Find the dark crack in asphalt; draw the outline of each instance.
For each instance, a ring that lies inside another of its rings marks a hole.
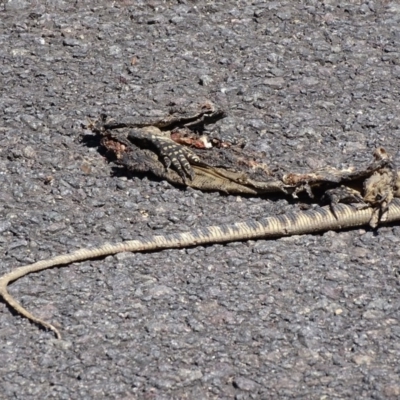
[[[102,113],[116,117],[164,114],[171,103],[210,100],[225,108],[229,116],[208,129],[223,140],[246,140],[244,151],[264,151],[267,165],[294,170],[367,163],[374,147],[382,146],[396,156],[400,142],[400,7],[397,1],[228,1],[221,2],[178,0],[71,1],[37,2],[11,0],[0,2],[0,112],[0,272],[71,250],[157,233],[183,231],[195,226],[232,222],[284,212],[295,207],[284,200],[243,198],[176,188],[164,182],[112,173],[114,168],[95,147],[82,142],[86,120]],[[400,397],[400,366],[399,226],[380,228],[377,233],[361,230],[193,248],[144,254],[123,254],[46,271],[26,277],[10,287],[11,292],[33,313],[56,324],[64,334],[62,342],[12,312],[0,302],[0,399],[231,399],[394,399]]]

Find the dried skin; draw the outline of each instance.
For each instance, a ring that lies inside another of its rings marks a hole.
[[[113,139],[109,137],[103,137],[101,144],[107,151],[108,152],[114,155],[117,160],[121,160],[122,159],[126,149],[126,146],[118,141]]]
[[[104,120],[97,124],[93,124],[93,130],[102,136],[101,143],[116,159],[119,163],[135,171],[148,171],[173,183],[189,186],[203,190],[217,190],[229,193],[256,194],[268,192],[281,192],[294,195],[300,191],[307,191],[311,196],[313,189],[329,188],[325,192],[330,194],[332,203],[338,203],[346,198],[352,200],[360,200],[362,207],[356,208],[350,205],[336,204],[326,207],[252,221],[242,222],[231,225],[212,226],[176,234],[146,237],[113,245],[108,244],[94,249],[83,249],[18,268],[0,277],[0,294],[6,303],[17,312],[39,325],[54,332],[59,339],[62,335],[55,326],[34,316],[16,301],[7,290],[8,284],[30,273],[41,271],[52,267],[128,251],[141,251],[185,247],[201,244],[283,236],[318,232],[334,229],[339,229],[363,225],[369,222],[372,227],[383,221],[400,221],[400,201],[392,199],[399,191],[399,177],[387,153],[381,148],[376,150],[372,164],[361,170],[342,170],[328,169],[308,174],[287,174],[283,178],[265,175],[263,180],[257,181],[251,179],[246,171],[235,171],[223,166],[213,166],[184,149],[179,150],[178,145],[169,138],[170,131],[160,129],[170,126],[165,121],[161,124],[143,127],[133,126],[129,128],[140,130],[134,136],[132,133],[114,132],[128,127],[117,122],[107,126]],[[166,157],[163,151],[173,148],[172,156],[178,159],[183,156],[193,172],[192,180],[188,181],[175,169],[167,167],[161,162],[160,157]],[[260,165],[242,155],[241,164],[258,169]],[[363,181],[363,193],[348,187],[355,181]],[[169,117],[169,121],[175,123],[183,120]],[[202,121],[204,114],[200,114],[194,119]],[[144,149],[137,147],[142,142],[146,145]],[[155,151],[150,150],[149,144],[155,146]],[[133,144],[132,139],[138,140]]]
[[[115,121],[108,122],[104,119],[90,126],[102,135],[102,145],[107,149],[109,154],[113,154],[118,163],[135,172],[149,172],[161,179],[165,179],[174,184],[193,187],[201,190],[240,194],[258,194],[276,192],[291,194],[295,197],[305,191],[313,200],[317,193],[325,199],[329,198],[332,204],[343,202],[357,202],[361,205],[369,204],[384,210],[390,202],[395,194],[400,193],[400,184],[396,185],[397,173],[393,167],[389,156],[383,148],[376,149],[372,163],[364,168],[357,169],[352,167],[341,170],[330,167],[307,173],[292,172],[283,175],[273,174],[265,163],[258,160],[260,155],[244,153],[242,146],[234,146],[214,139],[210,141],[203,135],[199,135],[193,129],[200,126],[209,118],[217,118],[223,115],[212,103],[206,102],[196,111],[179,113],[173,112],[166,117],[158,120],[126,124]],[[161,140],[165,141],[153,148],[150,146]]]

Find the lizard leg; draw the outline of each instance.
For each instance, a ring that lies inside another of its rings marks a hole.
[[[327,190],[322,198],[330,205],[332,213],[336,216],[335,207],[338,203],[351,203],[355,208],[360,209],[371,207],[374,209],[370,222],[370,226],[374,228],[380,223],[387,220],[389,206],[395,195],[398,195],[397,190],[397,186],[398,174],[390,156],[383,148],[377,148],[374,153],[374,162],[366,169],[367,174],[364,179],[362,189],[358,191],[343,185],[339,187]]]
[[[377,148],[374,153],[374,156],[377,163],[381,163],[382,166],[373,173],[369,178],[364,181],[364,201],[375,208],[375,209],[370,221],[370,226],[374,228],[381,222],[385,222],[388,217],[388,212],[389,206],[393,199],[395,194],[398,174],[395,166],[393,163],[391,158],[383,148]]]
[[[185,181],[188,176],[192,181],[195,174],[190,164],[197,164],[201,163],[199,157],[188,148],[178,144],[168,137],[169,132],[164,132],[156,127],[144,127],[146,128],[135,129],[131,130],[127,136],[130,141],[136,144],[146,146],[154,149],[163,163],[166,169],[172,167],[181,177]]]
[[[335,217],[338,218],[336,211],[336,206],[340,203],[354,204],[357,209],[368,208],[369,204],[365,202],[360,192],[347,186],[342,185],[339,187],[327,190],[324,194],[322,198],[322,202],[329,204],[330,209]]]

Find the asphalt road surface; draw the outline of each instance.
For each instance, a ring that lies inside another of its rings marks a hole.
[[[113,117],[166,114],[171,104],[209,100],[226,109],[228,117],[209,128],[212,134],[226,140],[246,140],[245,149],[262,151],[271,168],[279,166],[288,170],[310,170],[328,165],[337,167],[367,164],[376,145],[386,147],[399,165],[400,123],[400,6],[398,1],[326,0],[280,1],[232,0],[219,2],[202,0],[48,1],[0,0],[0,272],[75,249],[135,238],[141,235],[179,231],[210,224],[226,223],[277,214],[299,207],[286,199],[245,198],[180,189],[148,177],[128,176],[109,163],[82,126],[103,112]],[[400,397],[400,330],[399,257],[400,228],[392,225],[373,232],[367,229],[174,250],[143,254],[123,254],[32,274],[10,286],[10,292],[32,312],[56,325],[63,335],[62,341],[20,317],[0,302],[0,399],[395,399]]]

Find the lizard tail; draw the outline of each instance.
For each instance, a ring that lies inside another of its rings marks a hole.
[[[57,338],[61,339],[61,334],[55,326],[32,315],[9,294],[7,287],[10,283],[31,273],[57,266],[67,265],[75,262],[98,258],[123,252],[136,252],[176,248],[190,247],[204,244],[229,242],[253,239],[278,237],[318,232],[367,225],[374,213],[374,208],[370,207],[358,209],[350,205],[337,204],[333,213],[330,207],[320,207],[315,209],[242,222],[229,225],[210,226],[181,233],[145,237],[116,244],[106,244],[98,248],[90,249],[81,249],[74,252],[62,255],[17,268],[0,277],[0,295],[9,306],[17,312],[31,321],[54,332]],[[394,199],[391,203],[388,210],[388,216],[385,222],[392,222],[400,219],[400,199]]]

